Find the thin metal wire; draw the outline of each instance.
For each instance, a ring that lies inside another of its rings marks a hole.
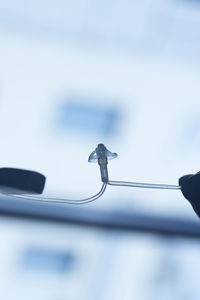
[[[181,189],[181,186],[177,185],[172,185],[160,184],[156,184],[140,183],[133,182],[117,181],[108,181],[107,184],[115,186],[126,186],[131,187],[144,188],[161,189],[179,190]]]
[[[68,199],[60,198],[46,197],[22,194],[11,194],[9,195],[17,198],[20,198],[34,200],[42,202],[53,202],[60,203],[75,204],[73,205],[80,204],[84,204],[92,202],[102,196],[106,189],[107,185],[108,184],[104,183],[103,184],[100,191],[96,194],[95,195],[88,198],[77,200]]]

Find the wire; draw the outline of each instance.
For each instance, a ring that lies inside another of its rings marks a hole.
[[[127,186],[132,187],[145,188],[162,189],[181,190],[181,186],[177,185],[172,185],[160,184],[156,184],[140,183],[133,182],[117,181],[108,181],[107,184],[115,186]]]
[[[46,197],[22,194],[18,195],[19,194],[9,194],[12,196],[18,198],[20,198],[34,200],[42,202],[53,202],[60,203],[75,204],[84,204],[89,203],[94,201],[100,197],[102,196],[106,189],[107,185],[108,184],[104,183],[103,184],[100,191],[96,194],[88,198],[77,200],[68,199],[60,198]]]

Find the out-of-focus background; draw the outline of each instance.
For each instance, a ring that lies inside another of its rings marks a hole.
[[[104,143],[108,149],[119,154],[117,159],[109,162],[109,179],[155,183],[178,184],[178,177],[199,171],[200,167],[200,11],[200,1],[179,0],[105,1],[77,0],[37,1],[0,1],[0,112],[1,166],[15,167],[39,171],[47,176],[45,195],[62,196],[77,199],[89,196],[97,192],[101,185],[97,164],[88,164],[87,159],[98,143]],[[81,300],[134,299],[138,300],[161,299],[199,299],[200,226],[192,209],[179,191],[148,190],[119,187],[109,187],[102,198],[81,208],[73,208],[69,205],[38,204],[29,200],[20,201],[4,197],[0,201],[1,217],[0,224],[1,248],[0,270],[2,299]]]

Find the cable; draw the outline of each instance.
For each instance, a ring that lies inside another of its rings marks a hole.
[[[141,183],[121,181],[110,181],[108,175],[108,170],[107,168],[108,160],[116,158],[118,155],[109,151],[103,144],[99,144],[96,148],[90,155],[87,162],[95,162],[99,164],[101,176],[101,180],[103,183],[101,189],[98,193],[93,196],[84,199],[76,200],[60,198],[37,196],[33,194],[13,194],[11,193],[8,195],[18,198],[28,199],[43,202],[68,203],[66,204],[84,204],[89,203],[97,199],[102,196],[106,189],[107,185],[118,186],[122,186],[142,188],[163,189],[177,190],[181,190],[182,186],[180,185],[155,184]],[[16,176],[18,181],[17,182],[19,186],[18,180],[20,183],[20,187],[25,185],[21,184],[25,182],[21,179],[19,181],[19,170],[17,170],[17,176],[16,174],[16,170],[14,170],[14,178],[14,183],[9,181],[9,186],[13,187],[13,183],[16,189]],[[29,189],[22,189],[26,191],[32,191],[34,186],[31,181],[32,186],[32,190],[30,188],[30,180],[27,181],[29,182],[25,184],[28,185]],[[45,183],[45,178],[42,174],[43,178],[42,185],[42,191]],[[26,172],[26,178],[27,176],[27,171],[21,170],[20,172]],[[13,180],[12,176],[11,179]],[[41,182],[41,178],[38,179],[40,179]],[[7,180],[6,183],[7,185]]]
[[[73,204],[84,204],[89,203],[94,201],[100,197],[102,196],[106,189],[107,185],[108,184],[104,183],[103,184],[100,191],[96,194],[95,195],[88,198],[78,200],[66,199],[62,198],[58,198],[35,196],[23,194],[17,195],[19,194],[11,194],[9,195],[17,198],[20,198],[34,200],[42,202],[51,202]]]
[[[117,186],[125,186],[143,188],[163,189],[180,190],[181,188],[180,186],[176,185],[156,184],[138,183],[134,182],[116,181],[110,181],[108,178],[108,171],[107,169],[108,159],[112,159],[117,157],[118,155],[115,153],[110,152],[103,144],[98,144],[97,148],[90,154],[88,161],[91,162],[98,162],[98,163],[100,167],[101,177],[102,181],[110,185]]]
[[[181,186],[177,185],[173,185],[159,184],[155,184],[139,183],[133,182],[117,181],[108,181],[107,184],[115,186],[127,186],[132,187],[145,188],[162,189],[181,190]]]

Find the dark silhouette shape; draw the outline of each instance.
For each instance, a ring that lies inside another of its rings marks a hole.
[[[33,171],[26,170],[14,168],[0,168],[0,192],[7,194],[26,194],[41,194],[43,191],[45,184],[46,179],[45,176],[37,172]]]
[[[185,198],[189,201],[197,215],[200,217],[200,172],[199,172],[195,174],[189,174],[184,176],[179,179],[179,185],[181,186],[181,190]]]

